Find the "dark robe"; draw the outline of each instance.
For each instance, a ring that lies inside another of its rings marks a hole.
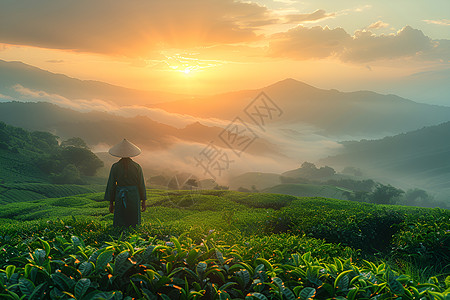
[[[140,202],[147,199],[144,179],[142,170],[139,164],[135,162],[130,158],[123,158],[112,165],[107,185],[104,199],[111,202],[114,202],[114,215],[113,226],[133,226],[141,224],[141,217]]]

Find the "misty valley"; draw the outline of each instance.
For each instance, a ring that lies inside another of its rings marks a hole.
[[[204,96],[134,90],[95,81],[85,81],[45,71],[22,63],[0,61],[0,298],[11,299],[408,299],[449,299],[450,285],[450,107],[419,103],[393,95],[385,95],[367,91],[346,92],[320,89],[293,79],[286,79],[262,88]],[[136,227],[118,228],[113,226],[114,216],[104,195],[111,166],[118,160],[107,151],[124,137],[139,146],[143,153],[133,159],[142,167],[146,189],[142,223]]]

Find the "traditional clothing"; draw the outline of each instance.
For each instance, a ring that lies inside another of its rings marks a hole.
[[[135,156],[140,153],[140,149],[124,139],[121,143],[111,148],[110,153],[115,156],[123,156],[120,160],[112,165],[105,193],[104,199],[114,204],[114,213],[113,226],[135,226],[141,224],[141,217],[140,202],[146,200],[146,194],[145,183],[142,170],[139,164],[133,161],[129,156]]]

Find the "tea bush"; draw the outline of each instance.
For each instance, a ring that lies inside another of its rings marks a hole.
[[[0,276],[0,296],[13,299],[153,299],[306,299],[443,299],[449,296],[450,277],[440,280],[434,277],[424,283],[416,283],[408,276],[396,273],[384,263],[378,264],[367,261],[357,265],[350,259],[333,258],[332,262],[324,262],[310,252],[284,253],[277,249],[264,258],[258,247],[245,250],[238,245],[226,245],[213,234],[205,236],[202,243],[197,244],[185,235],[164,240],[145,238],[132,234],[125,238],[113,239],[107,242],[90,244],[77,236],[56,236],[52,239],[33,240],[15,249],[9,248],[5,251],[17,256],[3,264]]]
[[[7,204],[0,209],[0,268],[4,270],[0,279],[5,297],[45,297],[74,297],[90,299],[95,294],[106,299],[136,298],[156,297],[176,299],[201,298],[207,299],[246,298],[250,299],[319,298],[367,298],[440,299],[446,295],[445,277],[448,273],[449,257],[450,212],[446,210],[370,204],[322,198],[299,198],[290,196],[269,194],[253,194],[225,191],[180,191],[148,190],[147,210],[142,214],[143,224],[136,229],[120,230],[111,226],[113,215],[108,212],[108,202],[103,201],[103,193],[98,193]],[[109,261],[96,272],[87,274],[85,268],[96,270],[98,257],[104,252]],[[420,287],[412,271],[429,267],[429,277],[420,277]],[[115,270],[117,258],[127,269],[121,278]],[[50,247],[50,254],[42,257],[46,241]],[[277,205],[273,205],[279,195],[283,200]],[[146,258],[139,256],[149,249]],[[86,293],[81,295],[83,285]]]

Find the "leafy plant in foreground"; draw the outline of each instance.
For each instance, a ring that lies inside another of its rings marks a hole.
[[[16,299],[23,297],[30,299],[197,299],[314,299],[338,298],[355,299],[390,299],[394,298],[411,299],[443,299],[449,295],[450,276],[444,283],[433,277],[427,282],[419,283],[415,282],[405,275],[399,275],[394,272],[384,263],[378,265],[368,261],[358,266],[350,259],[334,258],[333,262],[324,262],[312,256],[310,252],[289,254],[276,251],[269,258],[258,257],[254,252],[251,256],[238,245],[227,245],[216,239],[215,234],[210,234],[198,245],[185,235],[165,241],[154,239],[144,239],[136,235],[114,239],[99,246],[89,245],[75,235],[68,239],[58,236],[53,240],[40,240],[25,252],[10,260],[10,264],[0,271],[0,295],[5,298]]]

